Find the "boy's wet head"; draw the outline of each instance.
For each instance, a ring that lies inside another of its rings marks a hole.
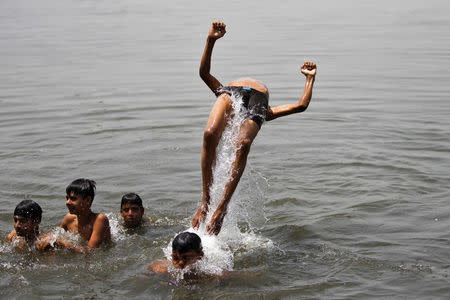
[[[71,214],[82,214],[84,211],[89,210],[95,195],[95,181],[81,178],[74,181],[66,187],[66,205],[68,209]]]
[[[128,228],[133,228],[137,227],[141,225],[144,212],[144,208],[142,204],[142,199],[137,194],[133,193],[129,193],[122,196],[121,207],[121,214],[124,220],[124,226]]]
[[[86,199],[91,196],[91,201],[94,199],[96,186],[96,182],[92,180],[81,178],[72,182],[72,183],[68,185],[66,189],[66,193],[68,196],[72,194],[75,196],[80,196],[83,198],[81,199]]]
[[[41,207],[37,203],[32,200],[22,200],[16,207],[14,211],[14,227],[16,232],[18,236],[31,237],[35,236],[39,230],[39,225],[41,221],[42,215],[42,211]]]
[[[174,239],[172,243],[172,263],[175,268],[182,269],[189,265],[193,264],[202,258],[204,254],[202,250],[202,245],[200,237],[197,234],[189,232],[184,232],[177,235]]]

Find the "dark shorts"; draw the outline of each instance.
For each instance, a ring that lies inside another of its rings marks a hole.
[[[250,119],[257,123],[260,129],[265,120],[267,112],[268,106],[268,96],[264,93],[254,89],[246,87],[236,86],[227,86],[223,87],[216,92],[216,96],[220,96],[221,94],[225,93],[231,96],[233,94],[242,97],[244,110],[243,111],[245,119]]]

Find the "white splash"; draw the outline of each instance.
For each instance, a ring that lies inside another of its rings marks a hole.
[[[189,227],[187,231],[197,233],[202,241],[204,257],[194,265],[187,270],[177,270],[169,267],[169,272],[174,275],[177,281],[183,279],[184,274],[194,269],[200,273],[214,275],[219,275],[226,271],[232,271],[234,266],[234,252],[248,252],[257,249],[270,249],[274,246],[272,240],[256,235],[253,230],[260,227],[266,220],[264,216],[263,203],[268,184],[267,180],[259,173],[253,170],[248,163],[245,171],[228,207],[228,212],[224,220],[219,236],[211,236],[206,233],[206,226],[222,197],[225,186],[231,175],[231,168],[236,155],[236,144],[240,128],[245,119],[242,112],[242,98],[234,94],[231,97],[234,114],[230,117],[216,151],[217,158],[213,173],[213,182],[210,188],[210,206],[206,220],[197,231]],[[171,260],[171,241],[164,250],[166,258]],[[242,232],[238,225],[244,225],[248,229]]]
[[[123,225],[123,219],[121,215],[119,214],[111,213],[105,214],[108,218],[110,226],[112,240],[115,242],[126,239],[127,238],[126,231]]]

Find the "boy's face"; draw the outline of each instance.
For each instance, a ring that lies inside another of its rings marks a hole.
[[[173,250],[172,253],[172,263],[174,267],[178,269],[182,269],[189,265],[193,264],[202,258],[204,254],[203,251],[198,252],[193,250],[181,253],[179,251]]]
[[[90,197],[83,199],[81,195],[75,195],[74,191],[69,193],[71,194],[66,195],[66,205],[70,213],[70,214],[74,214],[78,215],[89,209],[92,203]]]
[[[37,231],[39,224],[39,222],[30,218],[27,218],[23,216],[18,216],[16,215],[12,218],[14,218],[14,227],[17,234],[19,236],[25,237],[34,235]]]
[[[124,223],[125,227],[130,228],[136,227],[140,225],[141,224],[144,211],[144,208],[139,206],[136,204],[129,203],[125,203],[121,208],[121,214],[124,220]]]

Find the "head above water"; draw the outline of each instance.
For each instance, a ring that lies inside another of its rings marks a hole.
[[[184,232],[177,235],[174,239],[172,243],[172,263],[175,268],[181,269],[196,262],[202,258],[204,254],[200,237],[197,234],[189,232]]]
[[[121,202],[121,208],[127,203],[134,204],[140,207],[143,207],[142,202],[142,200],[139,195],[138,195],[134,193],[128,193],[124,195],[123,196]]]
[[[42,210],[39,204],[32,200],[22,200],[16,207],[14,211],[14,216],[20,216],[33,221],[41,222],[42,214]]]
[[[41,221],[42,215],[42,210],[40,206],[35,201],[31,200],[23,200],[15,208],[13,217],[14,221],[14,228],[18,236],[22,236],[26,238],[33,239],[38,235],[39,229],[39,225]]]
[[[95,195],[96,183],[95,181],[89,179],[81,178],[76,180],[75,180],[70,184],[67,186],[66,190],[66,194],[68,195],[72,194],[76,196],[81,196],[83,200],[91,196],[91,200],[93,200]]]
[[[123,218],[124,222],[124,226],[127,228],[134,228],[140,226],[142,222],[144,212],[144,208],[142,204],[142,199],[137,194],[133,193],[129,193],[122,196],[121,207],[121,214]]]

